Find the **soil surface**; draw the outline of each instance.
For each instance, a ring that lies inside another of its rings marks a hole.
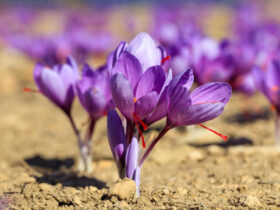
[[[0,123],[0,209],[154,209],[220,209],[253,208],[275,209],[280,208],[280,147],[275,146],[274,139],[274,119],[269,105],[263,96],[256,95],[250,99],[245,99],[244,95],[234,94],[224,112],[219,118],[205,124],[209,127],[229,136],[228,142],[224,142],[221,138],[198,126],[176,129],[169,132],[156,147],[142,168],[141,179],[141,195],[139,199],[128,196],[120,197],[112,194],[112,187],[118,180],[117,170],[109,148],[106,133],[106,119],[101,119],[98,123],[94,134],[93,161],[94,172],[90,174],[77,173],[75,169],[78,155],[78,149],[75,137],[64,114],[40,94],[22,92],[23,86],[34,87],[32,73],[34,64],[22,55],[10,51],[0,52],[1,71],[0,84],[0,108],[1,112]],[[76,100],[74,107],[75,120],[82,129],[87,117]],[[156,132],[162,124],[160,123],[149,131]],[[131,182],[122,185],[129,187]]]

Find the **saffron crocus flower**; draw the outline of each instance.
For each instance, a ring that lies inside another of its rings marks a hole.
[[[131,42],[127,43],[123,41],[121,42],[115,51],[113,61],[113,66],[122,53],[126,51],[135,56],[140,62],[141,67],[143,72],[149,68],[149,67],[157,65],[161,65],[161,63],[164,57],[163,52],[161,48],[157,46],[155,42],[149,34],[145,33],[139,33]]]
[[[36,65],[34,71],[34,79],[39,91],[43,94],[55,104],[59,107],[68,115],[70,115],[71,108],[75,95],[75,84],[78,79],[78,71],[77,66],[75,62],[72,58],[68,57],[66,64],[59,66],[55,66],[52,68],[39,64]]]
[[[275,110],[276,110],[275,125],[275,139],[277,144],[280,144],[280,63],[278,59],[272,59],[266,64],[268,65],[259,66],[255,66],[253,69],[253,74],[255,79],[256,85],[259,91],[266,96],[266,97],[270,102]]]
[[[111,79],[111,92],[114,103],[116,106],[125,117],[127,121],[128,131],[130,133],[127,137],[127,144],[131,141],[134,129],[134,122],[139,129],[138,123],[142,124],[142,120],[149,115],[154,109],[158,103],[162,91],[161,91],[164,86],[166,78],[163,68],[160,66],[153,66],[149,68],[142,74],[142,69],[140,63],[136,57],[129,53],[128,51],[123,52],[112,70],[113,75]]]
[[[81,157],[79,161],[78,169],[82,171],[90,172],[92,171],[91,156],[91,138],[96,120],[100,118],[103,112],[102,105],[104,98],[100,97],[95,97],[88,92],[87,92],[91,85],[93,89],[95,84],[104,91],[106,89],[102,89],[107,85],[100,85],[105,82],[108,77],[99,75],[99,73],[94,73],[86,66],[83,72],[83,76],[82,80],[78,82],[79,76],[78,68],[75,62],[72,58],[68,57],[66,64],[61,65],[57,65],[52,68],[47,67],[40,64],[37,64],[34,71],[34,79],[39,90],[45,96],[61,109],[65,113],[69,120],[77,138],[79,148]],[[71,107],[77,91],[79,98],[84,106],[89,112],[91,116],[91,119],[84,139],[81,138],[80,133],[71,114]],[[107,82],[109,87],[109,79]],[[95,108],[95,111],[91,110]],[[78,85],[76,86],[77,81]]]
[[[92,141],[91,139],[93,134],[96,121],[103,116],[107,114],[108,109],[112,107],[111,99],[110,86],[110,82],[109,73],[106,66],[102,67],[95,71],[92,70],[89,65],[85,65],[82,71],[82,78],[77,84],[77,94],[81,104],[85,109],[88,113],[90,117],[90,121],[87,133],[82,143],[81,148],[81,160],[83,160],[87,163],[84,165],[80,161],[80,170],[85,170],[91,172],[92,170],[92,157],[91,153],[92,149]]]
[[[173,81],[170,83],[168,92],[170,92],[167,99],[168,100],[167,117],[167,127],[171,128],[179,126],[199,124],[213,119],[220,115],[222,112],[231,95],[231,87],[228,83],[220,82],[212,83],[208,83],[197,88],[189,94],[189,88],[184,86],[186,85],[190,87],[193,80],[188,79],[185,84],[179,84],[177,83],[172,87]],[[188,70],[187,73],[192,74],[191,70]],[[181,75],[178,75],[179,78]]]
[[[198,124],[222,137],[225,141],[228,138],[200,124],[213,119],[219,116],[222,112],[230,97],[232,92],[231,87],[228,83],[221,82],[211,83],[206,84],[199,87],[190,93],[189,90],[191,88],[193,81],[193,75],[192,70],[187,70],[178,75],[172,79],[170,83],[166,88],[166,125],[155,139],[153,140],[144,153],[140,158],[139,162],[139,166],[141,166],[159,140],[166,134],[169,130],[178,126],[185,126]]]
[[[229,84],[225,83],[209,83],[198,88],[191,93],[188,92],[192,85],[194,78],[191,70],[182,72],[172,79],[168,76],[162,79],[159,86],[155,84],[160,77],[154,74],[155,80],[151,75],[141,82],[139,81],[133,89],[132,83],[135,78],[131,79],[131,75],[128,74],[128,80],[123,74],[118,73],[113,76],[111,80],[111,86],[112,98],[116,106],[126,119],[126,128],[124,129],[121,120],[116,111],[112,110],[108,113],[108,118],[107,125],[109,142],[111,147],[112,152],[118,168],[119,174],[121,178],[127,177],[132,179],[136,182],[138,196],[139,195],[140,173],[142,165],[158,141],[165,135],[167,131],[177,126],[199,124],[213,119],[221,114],[225,105],[228,101],[231,94],[231,88]],[[164,117],[167,117],[166,125],[156,138],[146,148],[140,125],[144,128],[148,125],[144,122],[152,123]],[[143,100],[143,104],[137,108],[137,101],[142,98],[135,99],[135,94],[140,86],[142,93],[149,100]],[[160,91],[153,95],[153,98],[148,97],[154,87],[158,87]],[[143,153],[139,152],[140,136],[142,139],[142,144],[145,149]],[[156,66],[148,69],[142,76],[150,71],[160,67]],[[137,132],[134,132],[135,125],[137,128]]]

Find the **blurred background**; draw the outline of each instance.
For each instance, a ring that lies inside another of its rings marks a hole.
[[[275,110],[257,88],[251,71],[254,65],[266,70],[272,59],[279,59],[280,45],[280,0],[261,1],[183,0],[178,1],[166,0],[141,1],[137,0],[85,0],[81,1],[61,0],[42,1],[38,0],[1,0],[0,5],[0,111],[0,197],[8,192],[16,198],[15,202],[17,206],[26,205],[26,208],[43,209],[52,202],[54,206],[49,209],[56,209],[58,205],[71,204],[84,207],[87,203],[90,210],[93,205],[106,208],[111,208],[115,203],[103,198],[106,194],[104,186],[118,180],[116,167],[108,146],[105,117],[98,122],[94,136],[93,159],[94,173],[86,177],[81,177],[73,174],[75,160],[79,153],[75,138],[68,122],[63,113],[50,102],[39,94],[23,92],[24,87],[36,88],[33,79],[33,71],[35,64],[39,62],[51,67],[65,62],[67,56],[72,55],[81,67],[85,62],[97,68],[106,63],[107,57],[118,45],[123,40],[129,42],[138,32],[148,32],[160,47],[161,45],[171,57],[163,66],[167,72],[171,67],[174,75],[190,67],[194,70],[196,83],[200,85],[210,82],[223,81],[230,83],[234,92],[222,115],[206,125],[230,137],[228,142],[224,142],[215,135],[201,128],[173,129],[158,146],[143,169],[142,176],[143,193],[136,209],[141,209],[145,206],[149,209],[164,209],[165,205],[194,208],[217,207],[226,208],[244,207],[242,193],[258,197],[258,207],[263,205],[268,208],[280,206],[279,164],[280,152],[275,146],[274,135],[274,120]],[[74,115],[78,125],[82,130],[88,116],[76,100],[74,106]],[[84,201],[79,203],[73,199],[76,195],[85,197]],[[87,186],[96,186],[102,190],[91,191]],[[169,186],[169,196],[160,186]],[[271,91],[278,94],[280,89],[273,87]],[[53,191],[50,199],[48,190]]]

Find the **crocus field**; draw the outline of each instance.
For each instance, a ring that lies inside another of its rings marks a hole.
[[[64,1],[13,3],[0,4],[0,60],[1,66],[0,89],[0,209],[196,209],[280,209],[280,16],[279,12],[280,4],[279,0],[259,1],[202,1],[135,1],[118,3],[114,2]]]

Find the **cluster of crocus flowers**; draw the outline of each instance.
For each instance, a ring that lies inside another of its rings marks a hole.
[[[106,65],[101,67],[94,72],[88,64],[83,66],[81,79],[80,77],[80,73],[77,65],[73,58],[68,57],[66,63],[62,65],[56,65],[51,68],[40,64],[36,64],[34,71],[34,79],[40,93],[44,95],[65,113],[70,122],[77,139],[80,152],[80,158],[78,168],[81,171],[92,172],[92,137],[96,121],[107,113],[108,109],[111,107],[110,80]],[[82,138],[71,113],[72,104],[75,96],[78,96],[80,102],[88,113],[89,117],[88,127],[84,136],[84,138]]]
[[[108,137],[112,152],[121,178],[127,177],[134,180],[136,184],[138,194],[139,192],[140,176],[141,168],[144,162],[157,143],[169,130],[178,126],[185,126],[199,124],[215,118],[221,114],[231,95],[231,85],[221,82],[206,84],[190,92],[194,79],[192,70],[185,70],[175,76],[172,75],[172,71],[165,73],[159,58],[165,59],[160,52],[149,35],[141,33],[126,47],[117,48],[116,53],[118,55],[111,72],[111,89],[112,99],[119,112],[112,110],[109,111],[107,121]],[[144,137],[142,133],[150,125],[166,117],[166,123],[157,137],[154,138],[149,145],[146,145]],[[140,152],[141,145],[144,151]],[[125,46],[128,44],[124,43],[120,46]],[[146,52],[159,52],[157,53],[144,53]],[[225,139],[227,137],[220,135]]]
[[[34,8],[26,6],[20,6],[16,8],[7,8],[5,7],[1,9],[0,38],[4,45],[11,47],[23,53],[37,62],[40,62],[46,65],[51,66],[64,63],[68,55],[74,56],[77,61],[83,63],[93,55],[105,55],[113,44],[115,43],[113,34],[108,30],[107,25],[110,15],[105,8],[101,11],[96,10],[92,8],[74,8],[65,10],[61,8],[37,8],[34,11]],[[53,18],[57,21],[49,26],[45,19],[46,16]]]
[[[38,90],[62,110],[69,119],[77,138],[81,156],[79,166],[79,170],[92,171],[91,157],[92,149],[92,137],[96,121],[104,115],[108,115],[107,124],[108,138],[112,153],[117,166],[120,178],[129,178],[135,180],[139,196],[140,174],[142,165],[159,140],[171,129],[180,126],[185,126],[198,124],[211,131],[216,132],[206,127],[202,123],[213,119],[221,114],[231,95],[231,87],[228,83],[220,82],[205,84],[190,92],[194,79],[193,71],[189,69],[173,75],[172,70],[164,70],[165,62],[170,59],[162,48],[158,46],[148,33],[139,33],[130,43],[122,42],[108,57],[107,64],[95,70],[85,63],[80,74],[77,64],[72,58],[68,57],[67,62],[62,65],[56,65],[51,68],[40,64],[35,65],[34,77]],[[75,96],[77,96],[83,108],[87,111],[90,120],[84,138],[82,138],[71,114],[71,108]],[[149,126],[165,117],[166,122],[160,133],[147,145],[143,133]],[[216,133],[226,140],[227,136]]]

